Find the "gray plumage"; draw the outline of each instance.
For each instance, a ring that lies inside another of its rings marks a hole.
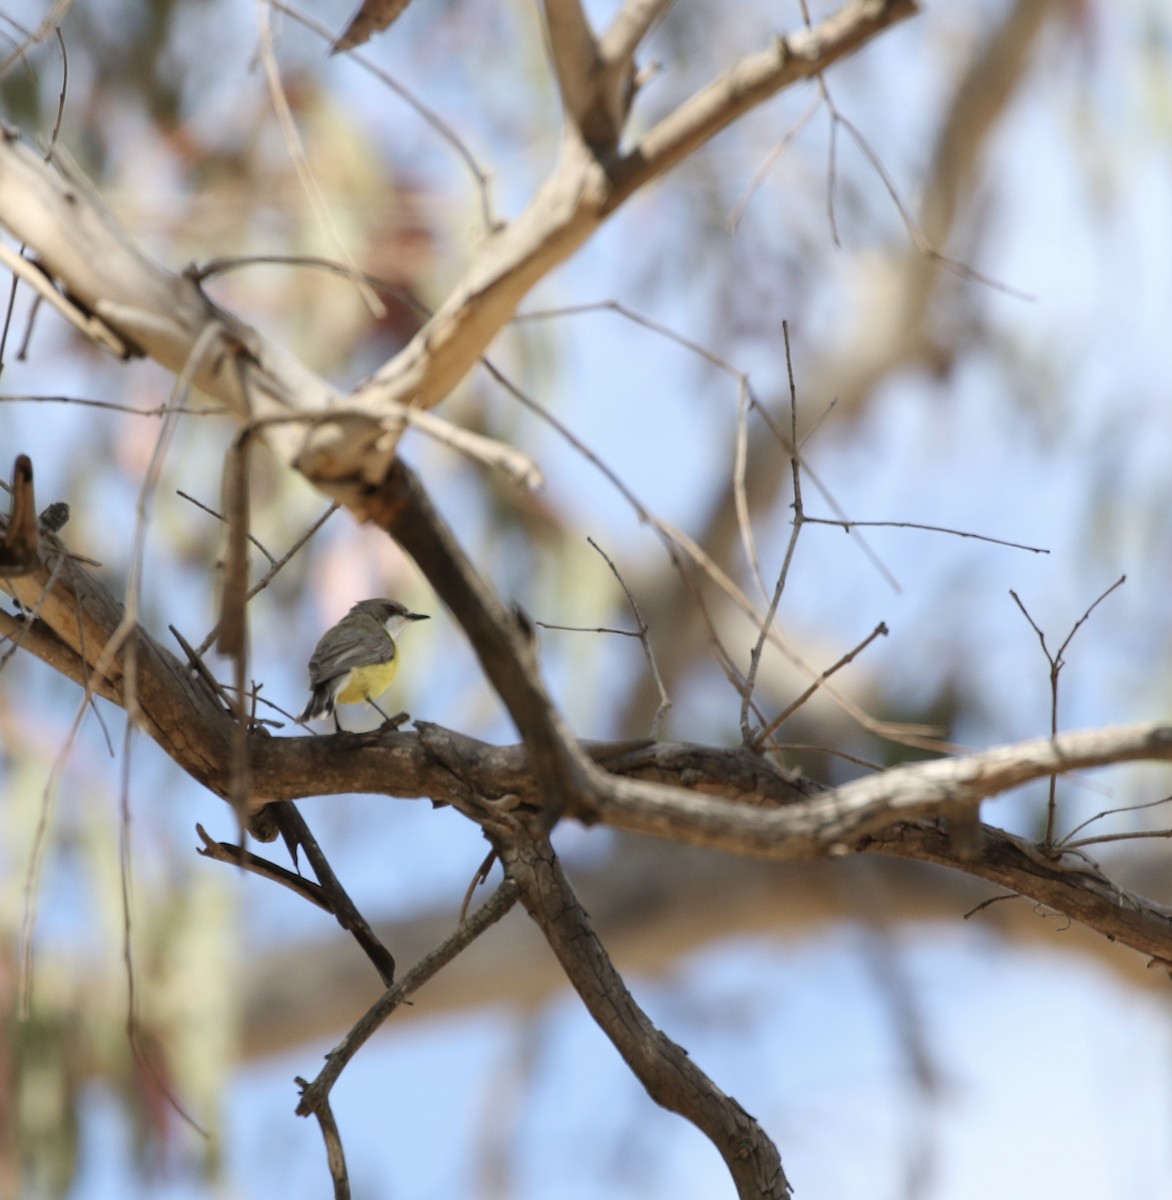
[[[352,669],[392,663],[397,655],[394,636],[409,623],[427,618],[425,614],[411,613],[404,605],[392,600],[375,598],[357,602],[342,620],[328,630],[319,640],[309,661],[310,700],[298,719],[302,722],[334,713],[336,696],[347,686]],[[380,712],[383,712],[369,695],[366,700]]]

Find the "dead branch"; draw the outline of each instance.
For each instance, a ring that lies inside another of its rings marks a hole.
[[[125,232],[80,170],[57,151],[47,164],[7,126],[0,136],[0,215],[15,239],[31,247],[48,278],[51,301],[81,328],[127,354],[146,354],[176,373],[191,359],[193,347],[209,327],[218,326],[213,352],[202,359],[194,384],[262,432],[281,460],[299,470],[330,495],[363,515],[362,486],[384,478],[411,408],[433,408],[472,369],[532,286],[585,242],[623,202],[749,110],[789,84],[812,77],[917,9],[914,0],[853,0],[824,22],[743,60],[650,129],[631,150],[605,168],[585,141],[567,137],[557,167],[516,222],[490,235],[447,300],[409,344],[348,399],[289,354],[204,295],[195,272],[174,275],[148,258]],[[643,29],[640,6],[622,28]]]
[[[544,833],[534,835],[521,823],[512,821],[492,837],[510,879],[517,884],[523,904],[542,931],[576,993],[654,1101],[685,1118],[708,1136],[726,1163],[740,1197],[786,1199],[791,1191],[776,1147],[756,1121],[731,1097],[725,1095],[696,1065],[686,1052],[655,1026],[637,1004],[607,954],[568,881]]]
[[[915,0],[854,0],[813,28],[776,41],[769,49],[744,58],[649,129],[629,150],[603,164],[583,140],[566,138],[557,166],[516,221],[489,238],[445,302],[405,348],[354,393],[356,401],[376,407],[382,399],[410,399],[427,408],[441,401],[472,368],[533,286],[593,235],[600,225],[641,188],[662,176],[738,118],[785,87],[813,77],[894,24],[916,13]]]
[[[517,887],[511,880],[504,880],[487,901],[414,966],[399,983],[388,987],[376,1003],[368,1009],[339,1044],[327,1056],[327,1064],[312,1083],[305,1085],[297,1111],[302,1116],[318,1111],[327,1103],[331,1089],[343,1070],[361,1047],[396,1009],[486,930],[502,918],[513,906],[518,898]]]
[[[1001,842],[988,840],[972,862],[950,857],[934,841],[891,832],[931,818],[972,811],[981,801],[1041,778],[1115,763],[1172,760],[1172,727],[1158,724],[1086,731],[889,769],[829,791],[785,773],[745,750],[666,743],[581,744],[565,731],[525,657],[531,651],[496,598],[449,557],[453,547],[415,535],[426,568],[464,621],[491,678],[509,700],[527,744],[495,747],[430,724],[415,731],[280,738],[251,734],[245,740],[252,787],[248,809],[254,813],[271,801],[358,791],[400,797],[424,796],[453,806],[480,824],[496,819],[499,806],[564,807],[567,816],[682,843],[778,861],[803,860],[860,849],[934,860],[1017,889],[1142,952],[1172,960],[1172,926],[1164,909],[1120,890],[1077,859],[1034,851],[1013,880],[1002,876]],[[136,626],[127,641],[136,648],[138,719],[147,733],[193,778],[224,799],[231,795],[230,742],[235,722],[208,684]],[[23,632],[24,647],[83,686],[121,620],[121,609],[89,573],[72,560],[55,573],[48,567],[0,586],[41,615],[29,622],[5,618],[6,629]],[[95,691],[121,702],[126,645],[109,660]],[[397,477],[382,503],[398,498],[418,517],[407,479]],[[568,766],[578,777],[572,787],[563,771]],[[406,519],[385,509],[391,525]]]

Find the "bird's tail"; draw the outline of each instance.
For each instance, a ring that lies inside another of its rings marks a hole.
[[[334,710],[334,700],[333,691],[329,683],[315,687],[305,708],[299,716],[297,720],[304,722],[332,714]]]

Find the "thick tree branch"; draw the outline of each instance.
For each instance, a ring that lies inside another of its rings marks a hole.
[[[626,111],[614,72],[607,70],[599,51],[599,47],[580,0],[544,0],[544,11],[548,45],[563,106],[567,119],[596,154],[608,154],[617,143]]]
[[[545,936],[566,975],[591,1014],[655,1102],[685,1118],[707,1135],[723,1158],[742,1198],[787,1197],[791,1191],[776,1147],[753,1118],[736,1101],[722,1092],[695,1064],[685,1051],[654,1026],[634,999],[604,949],[544,835],[528,836],[523,824],[510,822],[507,837],[493,837],[509,878],[518,885],[522,902]]]
[[[0,641],[9,643],[0,659],[6,658],[7,652],[12,646],[24,649],[53,669],[84,688],[90,678],[92,693],[119,704],[121,692],[106,679],[93,676],[88,664],[82,656],[60,639],[43,620],[33,620],[0,610]]]
[[[150,259],[123,228],[82,172],[58,151],[48,163],[24,145],[15,129],[0,126],[0,224],[35,253],[35,261],[8,255],[6,263],[91,339],[126,356],[147,355],[177,374],[182,371],[208,328],[218,329],[212,351],[201,356],[192,382],[204,393],[259,430],[281,460],[306,474],[327,492],[340,481],[375,481],[384,475],[404,426],[417,420],[404,404],[385,398],[376,409],[362,409],[258,331],[206,297],[193,273],[173,274]],[[425,418],[426,432],[531,484],[538,478],[534,466],[516,452],[456,429],[449,440],[445,421]]]
[[[378,399],[412,400],[428,408],[441,401],[471,369],[535,283],[584,243],[607,217],[640,188],[658,178],[750,109],[789,84],[815,76],[884,30],[917,11],[915,0],[853,0],[825,21],[735,65],[711,85],[658,123],[630,152],[605,167],[586,145],[574,138],[564,141],[558,165],[517,220],[489,239],[451,295],[407,347],[357,391],[356,397],[377,407]]]
[[[513,631],[490,592],[481,593],[443,542],[428,548],[435,530],[408,536],[475,635],[474,640],[502,693],[510,694],[534,746],[492,747],[430,724],[417,731],[288,738],[249,735],[246,744],[252,787],[251,812],[274,800],[363,791],[402,797],[426,796],[454,806],[482,825],[520,804],[542,809],[565,800],[567,815],[681,843],[776,861],[804,860],[859,849],[926,858],[1014,888],[1154,957],[1172,959],[1172,932],[1163,909],[1116,888],[1076,854],[1054,858],[990,830],[979,858],[960,863],[933,836],[906,833],[913,823],[958,812],[1033,780],[1114,763],[1172,760],[1172,727],[1158,724],[1070,733],[961,757],[910,764],[823,791],[739,750],[643,742],[580,746],[561,726]],[[211,686],[136,627],[133,636],[137,666],[137,719],[148,734],[192,777],[222,798],[231,795],[230,745],[234,722]],[[4,627],[35,655],[84,684],[123,615],[106,591],[53,540],[48,562],[38,572],[0,584],[41,616],[32,621],[4,618]],[[121,704],[125,646],[95,688]],[[409,484],[400,479],[387,494],[411,501]],[[572,787],[557,773],[569,762],[579,781]]]
[[[25,146],[14,129],[0,131],[0,220],[16,239],[30,247],[37,259],[28,266],[59,282],[55,305],[105,325],[134,354],[146,354],[177,374],[183,370],[206,327],[219,325],[218,352],[202,356],[193,383],[242,417],[262,420],[299,411],[321,411],[341,403],[340,393],[207,297],[192,278],[166,271],[138,248],[79,169],[58,152],[48,163]],[[351,456],[377,438],[379,429],[370,419],[348,419],[345,427],[299,429],[293,425],[276,425],[269,430],[271,445],[290,464],[300,459],[326,476],[340,465],[329,460],[343,433]]]
[[[547,695],[538,673],[534,648],[511,613],[469,561],[453,535],[432,505],[413,474],[401,463],[396,463],[382,488],[368,506],[372,519],[409,553],[466,631],[492,686],[505,704],[527,747],[547,811],[555,816],[569,803],[586,803],[590,792],[591,767]]]
[[[848,851],[863,837],[893,823],[969,811],[981,801],[1035,780],[1114,763],[1172,760],[1172,725],[1146,724],[1073,733],[995,748],[962,757],[940,759],[888,769],[814,796],[796,805],[767,810],[728,805],[674,789],[609,776],[595,812],[588,815],[615,827],[743,854],[771,858],[801,858]]]
[[[608,214],[639,188],[673,168],[741,116],[791,84],[816,77],[846,55],[852,53],[881,32],[918,12],[918,0],[855,0],[814,27],[786,37],[779,36],[770,48],[742,59],[652,127],[612,173],[613,188],[607,210]]]
[[[279,457],[362,516],[361,488],[384,477],[412,407],[432,408],[470,371],[533,285],[586,241],[605,219],[626,199],[751,108],[790,83],[816,75],[916,9],[915,0],[853,0],[824,22],[741,62],[654,127],[631,153],[605,169],[588,145],[575,136],[565,139],[559,164],[516,222],[491,236],[447,300],[405,349],[348,398],[204,294],[193,276],[168,273],[139,250],[79,170],[57,154],[50,165],[22,145],[11,128],[0,134],[0,215],[15,239],[28,245],[50,278],[53,303],[94,336],[106,329],[123,352],[148,354],[173,371],[180,371],[209,324],[218,327],[217,351],[201,364],[194,383],[246,421],[258,423]],[[9,264],[45,290],[36,265]]]
[[[862,841],[862,850],[953,866],[1026,897],[1117,942],[1130,946],[1172,969],[1172,909],[1126,890],[1107,879],[1089,859],[1073,856],[1050,856],[1030,843],[988,826],[981,826],[982,848],[978,860],[971,862],[957,855],[946,830],[933,824],[919,822],[894,826]]]

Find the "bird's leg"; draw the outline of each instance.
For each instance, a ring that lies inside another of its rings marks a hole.
[[[371,698],[367,697],[367,701],[383,718],[383,724],[382,728],[389,726],[393,729],[396,729],[409,719],[409,715],[405,712],[401,712],[392,717],[387,715],[383,709]]]

